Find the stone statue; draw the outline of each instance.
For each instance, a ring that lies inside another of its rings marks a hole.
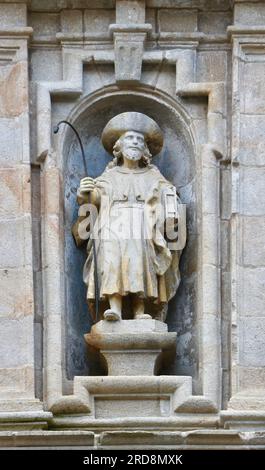
[[[123,318],[146,319],[154,318],[164,321],[166,314],[168,301],[174,296],[180,282],[179,259],[186,240],[186,226],[184,209],[173,185],[164,178],[158,169],[150,163],[153,156],[159,153],[163,145],[163,137],[159,126],[149,117],[141,113],[127,112],[118,115],[109,121],[103,131],[102,142],[105,148],[114,158],[99,178],[86,177],[81,180],[77,195],[78,203],[82,206],[90,201],[99,210],[87,246],[87,257],[83,273],[87,289],[87,299],[92,312],[95,299],[95,279],[91,237],[94,237],[97,255],[98,273],[101,312],[106,320],[119,320]],[[77,245],[81,245],[86,237],[82,236],[80,228],[85,218],[80,216],[73,228],[73,232]]]

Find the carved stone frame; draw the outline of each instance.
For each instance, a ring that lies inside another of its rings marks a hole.
[[[114,86],[104,88],[84,98],[68,117],[74,122],[78,114],[96,99],[102,99],[110,93],[126,93],[147,94],[155,100],[160,99],[165,105],[173,108],[187,124],[195,149],[198,180],[198,190],[199,209],[198,213],[199,233],[199,247],[198,306],[199,364],[202,395],[189,397],[182,412],[192,412],[199,407],[200,412],[215,412],[220,409],[221,397],[221,329],[220,306],[220,263],[219,234],[220,230],[219,209],[219,158],[225,154],[225,89],[223,83],[190,83],[184,87],[182,80],[178,80],[177,93],[183,96],[208,96],[208,141],[199,144],[199,137],[191,119],[178,101],[159,91],[140,86],[132,91],[123,91]],[[93,58],[67,52],[64,56],[64,80],[57,82],[37,82],[37,155],[43,166],[42,171],[43,224],[42,239],[44,272],[43,276],[44,318],[44,376],[45,390],[44,397],[47,409],[55,413],[80,413],[89,411],[88,401],[80,394],[63,395],[63,315],[64,307],[63,280],[63,243],[61,203],[62,192],[61,188],[62,184],[58,163],[65,135],[61,137],[59,148],[54,152],[51,142],[51,95],[56,94],[66,97],[70,95],[79,97],[82,92],[82,64],[91,60],[102,62],[101,52],[96,53]],[[109,58],[104,51],[106,62],[113,62],[113,54],[109,51]],[[162,55],[149,60],[160,61],[164,60]],[[174,59],[176,64],[179,56],[175,54]],[[178,66],[178,75],[181,75],[181,70]],[[187,66],[185,61],[185,79]],[[184,51],[180,52],[182,59]],[[190,56],[189,49],[186,54]]]

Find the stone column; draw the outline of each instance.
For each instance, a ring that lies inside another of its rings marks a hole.
[[[25,3],[0,3],[0,132],[1,136],[0,147],[1,200],[0,205],[0,284],[1,288],[0,329],[0,410],[5,412],[5,420],[9,412],[14,412],[13,420],[25,419],[25,413],[21,419],[19,412],[32,412],[25,420],[44,418],[40,401],[35,399],[34,380],[34,324],[32,246],[31,193],[31,174],[29,144],[29,109],[28,86],[28,57],[27,42],[32,30],[27,26],[27,7]]]

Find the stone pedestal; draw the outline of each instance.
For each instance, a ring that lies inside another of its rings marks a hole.
[[[176,409],[192,394],[191,385],[191,377],[161,376],[156,375],[160,368],[161,360],[172,360],[169,355],[174,353],[176,342],[176,333],[168,333],[166,324],[156,320],[124,320],[113,322],[103,320],[93,326],[90,334],[85,335],[85,339],[89,346],[98,349],[105,359],[108,367],[108,376],[94,377],[74,377],[74,394],[91,410],[84,418],[88,425],[106,420],[129,419],[133,418],[160,419],[175,416]]]
[[[93,326],[90,334],[85,335],[86,342],[91,346],[99,350],[106,360],[108,368],[108,376],[151,376],[158,373],[161,362],[162,356],[169,353],[174,353],[176,341],[176,333],[168,333],[166,324],[156,320],[124,320],[116,322],[110,322],[103,320]]]

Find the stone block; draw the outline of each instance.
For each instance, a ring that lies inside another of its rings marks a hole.
[[[199,12],[198,17],[198,30],[207,34],[226,34],[226,30],[229,25],[233,24],[232,12],[210,12],[205,11],[203,12]]]
[[[103,419],[129,417],[154,417],[169,416],[170,412],[170,400],[165,398],[159,398],[155,399],[149,398],[139,400],[122,398],[120,396],[118,400],[116,400],[109,397],[107,399],[99,398],[95,398],[95,417],[98,419]]]
[[[30,53],[30,79],[33,81],[43,80],[45,76],[45,81],[54,81],[62,79],[62,56],[61,51],[42,49],[38,50],[33,49]]]
[[[162,9],[158,11],[158,26],[160,32],[192,32],[197,31],[197,11],[192,10],[166,9]]]
[[[212,314],[213,318],[218,314],[217,309],[219,306],[219,297],[220,293],[219,291],[220,285],[219,272],[218,268],[209,264],[204,264],[202,272],[202,293],[201,293],[203,305],[202,307],[205,314]],[[211,340],[214,340],[214,334]]]
[[[21,215],[23,203],[22,183],[21,179],[21,175],[19,174],[19,170],[15,169],[9,169],[3,170],[3,168],[0,172],[0,218],[6,217],[7,218],[17,217]]]
[[[18,319],[14,319],[0,318],[0,368],[10,368],[33,364],[34,360],[33,345],[33,320],[32,315],[26,317],[22,317]]]
[[[140,0],[120,0],[116,5],[116,23],[125,24],[131,23],[138,24],[145,24],[145,7],[144,3]]]
[[[0,395],[1,399],[10,400],[9,405],[9,407],[13,407],[15,410],[19,404],[11,401],[13,397],[13,399],[22,399],[28,397],[33,397],[34,389],[34,370],[32,366],[27,366],[23,367],[16,367],[0,368]],[[22,406],[22,411],[23,409],[23,402],[19,405]],[[25,405],[24,403],[24,410],[26,410]]]
[[[221,297],[222,303],[221,302],[222,311],[223,325],[224,335],[226,331],[230,339],[230,332],[231,314],[230,309],[231,311],[231,273],[228,271],[222,271],[221,276]],[[227,357],[229,355],[227,351],[226,353]]]
[[[243,99],[241,101],[241,112],[245,113],[254,114],[265,114],[265,90],[264,86],[265,66],[265,54],[264,57],[264,61],[261,61],[261,55],[259,55],[259,61],[254,61],[254,59],[250,62],[245,63],[244,68],[244,84],[242,92]]]
[[[183,104],[183,105],[188,112],[191,117],[197,119],[207,119],[208,104],[208,100],[207,97],[185,97],[179,100],[181,100]]]
[[[147,84],[156,88],[164,91],[170,95],[175,97],[176,91],[176,66],[169,64],[164,64],[161,68],[161,66],[154,67],[153,65],[143,64],[142,69],[141,81]]]
[[[240,212],[245,215],[254,216],[265,215],[265,207],[264,203],[265,197],[265,168],[242,168],[240,172]]]
[[[202,180],[202,210],[204,214],[218,214],[218,200],[219,202],[218,193],[218,185],[217,172],[216,168],[207,167],[203,169]]]
[[[61,21],[61,29],[63,33],[69,34],[82,33],[83,31],[83,18],[82,11],[78,10],[63,10],[61,13],[60,17]]]
[[[222,219],[229,219],[231,215],[231,172],[230,168],[221,168],[221,215]]]
[[[221,221],[220,225],[221,237],[220,241],[217,245],[221,247],[221,264],[223,269],[228,269],[229,271],[230,251],[230,223],[227,221]]]
[[[58,168],[52,167],[47,169],[45,173],[44,184],[44,190],[46,195],[45,202],[45,213],[54,214],[58,214],[62,213],[63,208],[61,207],[60,200],[60,193],[59,188],[61,187],[60,180],[60,174]]]
[[[253,3],[240,3],[235,5],[234,10],[234,25],[241,24],[252,26],[259,25],[264,25],[265,19],[265,5],[263,1],[257,2]]]
[[[156,10],[151,8],[147,8],[146,11],[146,17],[145,22],[152,25],[152,28],[153,32],[156,32]]]
[[[208,131],[207,127],[207,120],[203,119],[193,119],[192,123],[192,127],[196,136],[196,141],[198,146],[200,147],[200,145],[205,144],[207,141],[207,135]]]
[[[242,294],[240,297],[240,315],[263,317],[265,316],[265,268],[241,268],[242,290]]]
[[[264,248],[265,232],[265,217],[243,217],[242,220],[242,261],[244,265],[249,265],[249,267],[265,267],[265,252]]]
[[[22,5],[20,5],[17,3],[7,5],[7,4],[0,3],[0,29],[5,28],[10,28],[27,26],[27,8],[26,4]]]
[[[176,338],[176,333],[167,333],[167,325],[159,321],[143,319],[145,320],[123,320],[116,322],[110,322],[103,320],[93,326],[90,333],[85,335],[85,339],[88,344],[101,352],[107,362],[109,376],[151,376],[157,372],[158,358],[163,351],[174,351]]]
[[[84,66],[83,85],[83,89],[86,94],[92,93],[94,91],[100,88],[111,84],[115,81],[114,68],[113,64],[97,64],[97,67],[91,64],[85,64]]]
[[[4,66],[7,72],[4,77],[0,82],[0,117],[15,117],[20,115],[28,109],[28,99],[27,78],[28,77],[27,62],[26,61],[22,61],[10,66]]]
[[[20,161],[22,157],[19,151],[20,146],[19,142],[21,135],[21,131],[18,126],[16,121],[14,119],[10,119],[2,118],[0,121],[0,135],[6,137],[1,139],[0,140],[0,161],[1,167],[9,167],[13,166]]]
[[[46,38],[50,40],[56,40],[56,35],[60,30],[60,15],[56,13],[34,12],[30,12],[28,19],[28,25],[33,28],[33,39],[37,40],[42,38]]]
[[[9,317],[14,319],[18,319],[24,316],[31,315],[33,314],[33,297],[32,272],[30,268],[24,268],[20,269],[0,269],[0,317]]]
[[[265,357],[264,353],[265,347],[265,329],[264,314],[263,317],[241,317],[239,324],[239,363],[241,366],[264,367],[265,365]],[[251,292],[248,293],[251,295]]]
[[[210,82],[225,81],[227,77],[227,52],[223,51],[202,51],[197,54],[197,80],[200,82]]]
[[[99,35],[100,33],[104,35],[109,35],[109,25],[115,22],[115,10],[85,10],[84,15],[84,24],[85,32],[91,34],[95,34]]]
[[[239,161],[245,165],[254,166],[265,166],[265,141],[264,137],[265,133],[265,116],[259,115],[244,115],[242,114],[240,118],[240,140],[239,157]]]
[[[203,218],[202,225],[202,246],[201,250],[203,251],[203,255],[205,260],[207,259],[207,263],[217,266],[219,261],[219,256],[218,249],[220,236],[219,229],[218,225],[216,221],[216,216],[211,214],[205,214]]]
[[[8,220],[0,220],[0,236],[1,240],[0,251],[0,268],[10,268],[19,267],[30,261],[28,257],[28,250],[27,245],[30,240],[29,249],[31,249],[31,231],[30,218],[24,216],[24,217]],[[29,238],[27,240],[25,234],[27,228],[29,229],[28,234]]]
[[[259,390],[264,391],[265,385],[265,368],[259,367],[247,367],[239,366],[238,369],[238,375],[239,389],[242,390],[251,390],[253,394],[253,390]]]

